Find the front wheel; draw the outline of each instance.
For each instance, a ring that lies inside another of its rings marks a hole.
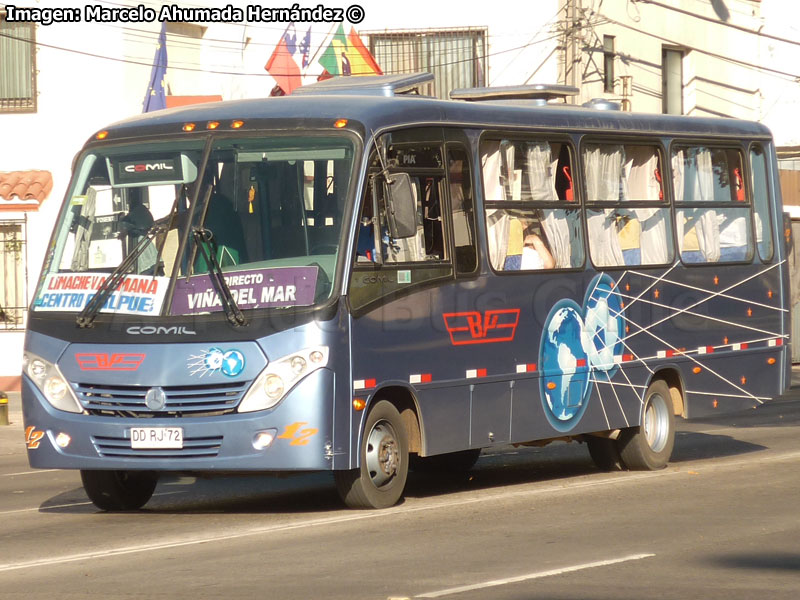
[[[84,489],[88,497],[97,508],[106,511],[125,511],[138,510],[147,503],[152,496],[158,481],[158,473],[146,471],[129,471],[119,470],[111,471],[81,470],[81,477]]]
[[[656,380],[651,383],[645,394],[640,426],[624,430],[619,437],[618,444],[621,457],[626,467],[635,470],[657,470],[666,467],[673,449],[675,437],[675,418],[669,388],[664,380]]]
[[[402,496],[407,477],[409,464],[407,436],[398,411],[390,402],[383,400],[377,402],[368,414],[360,447],[360,468],[347,471],[335,471],[335,478],[339,495],[349,508],[387,508],[397,503]]]

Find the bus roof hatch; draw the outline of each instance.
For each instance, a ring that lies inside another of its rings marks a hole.
[[[473,101],[522,100],[537,100],[543,104],[550,100],[563,99],[576,95],[580,92],[577,87],[555,84],[532,84],[528,85],[496,87],[482,87],[455,89],[450,92],[450,98],[456,100]]]
[[[406,94],[419,94],[419,86],[433,81],[434,77],[432,73],[424,72],[420,73],[348,77],[337,77],[300,87],[293,91],[292,95],[375,95],[389,97]]]

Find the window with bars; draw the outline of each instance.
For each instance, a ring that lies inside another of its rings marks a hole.
[[[385,74],[429,72],[434,74],[434,80],[420,91],[446,100],[451,89],[486,86],[486,76],[487,28],[456,28],[443,30],[414,30],[367,32],[361,34],[369,36],[370,51]]]
[[[26,287],[26,221],[6,220],[0,222],[0,331],[25,329],[25,313],[27,308]]]
[[[23,112],[36,112],[35,24],[33,22],[6,22],[4,11],[0,11],[0,113]]]

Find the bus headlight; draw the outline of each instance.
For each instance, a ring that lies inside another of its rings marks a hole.
[[[238,409],[240,413],[257,411],[271,408],[283,399],[294,386],[311,373],[327,365],[329,351],[327,346],[319,346],[302,350],[288,355],[268,364],[247,392]]]
[[[53,407],[59,410],[76,413],[82,413],[83,409],[74,395],[68,383],[55,365],[30,352],[24,352],[23,357],[23,371],[31,380]]]

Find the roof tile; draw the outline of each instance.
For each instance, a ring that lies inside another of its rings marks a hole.
[[[25,211],[38,210],[40,204],[46,199],[53,187],[52,175],[49,171],[41,170],[0,172],[0,199],[7,201],[0,204],[0,210],[16,210]]]

